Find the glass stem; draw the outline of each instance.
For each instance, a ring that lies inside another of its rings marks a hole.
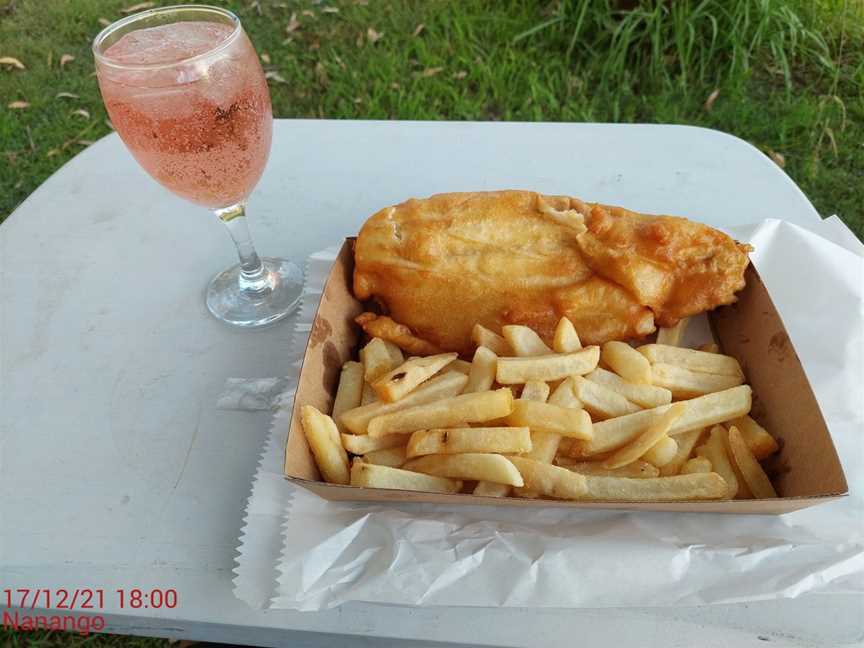
[[[271,288],[271,282],[267,276],[262,262],[255,249],[247,224],[244,203],[239,203],[213,211],[226,226],[232,239],[236,246],[240,262],[239,284],[242,291],[246,293],[258,295]]]

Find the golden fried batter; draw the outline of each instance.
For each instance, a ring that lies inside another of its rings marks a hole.
[[[366,334],[372,337],[376,337],[391,342],[410,355],[425,356],[438,354],[442,351],[433,344],[414,335],[407,326],[395,322],[392,318],[369,312],[365,312],[355,318],[355,322],[361,326]]]
[[[746,249],[721,232],[683,218],[646,215],[562,196],[547,196],[525,191],[438,194],[422,201],[413,199],[377,212],[362,227],[355,249],[354,291],[359,300],[377,299],[396,322],[409,326],[417,336],[447,351],[471,352],[470,330],[478,322],[498,332],[503,324],[518,323],[533,327],[548,343],[559,317],[568,316],[585,344],[640,337],[655,331],[655,322],[668,327],[683,318],[735,300],[734,293],[744,286],[743,274],[748,262]]]

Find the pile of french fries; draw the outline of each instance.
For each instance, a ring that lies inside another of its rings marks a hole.
[[[749,416],[752,392],[736,359],[719,353],[715,344],[696,350],[678,346],[686,321],[673,328],[659,330],[656,343],[635,347],[619,341],[584,348],[570,320],[560,319],[550,348],[533,329],[520,325],[504,326],[500,335],[478,324],[472,335],[477,347],[470,364],[451,353],[405,359],[402,350],[390,342],[375,337],[359,351],[359,360],[344,364],[330,416],[307,404],[300,410],[304,432],[323,478],[328,482],[363,487],[504,497],[545,498],[593,501],[670,501],[777,497],[776,492],[759,462],[778,450],[776,440]]]

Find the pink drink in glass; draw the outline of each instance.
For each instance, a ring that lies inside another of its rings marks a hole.
[[[304,278],[298,265],[280,257],[260,257],[255,249],[246,221],[246,200],[262,174],[270,151],[272,132],[272,111],[266,80],[256,54],[236,15],[223,8],[189,4],[155,8],[128,16],[106,27],[94,40],[93,49],[103,100],[116,130],[138,162],[156,180],[177,195],[209,208],[225,225],[237,249],[239,263],[219,272],[209,283],[205,292],[206,307],[216,319],[245,329],[266,326],[284,319],[298,306]]]
[[[184,21],[129,32],[108,48],[97,65],[103,99],[114,127],[136,159],[154,179],[181,197],[210,208],[226,207],[245,200],[261,176],[269,154],[272,132],[272,116],[269,92],[257,55],[245,33],[231,25],[201,21]]]

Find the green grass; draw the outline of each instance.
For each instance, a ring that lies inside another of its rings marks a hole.
[[[0,628],[0,648],[157,648],[168,648],[171,644],[168,640],[143,637],[137,637],[118,635],[91,634],[85,637],[77,634],[45,631],[23,632],[18,633]]]
[[[665,122],[701,125],[734,133],[781,161],[823,215],[838,213],[860,237],[864,234],[864,212],[860,198],[864,160],[864,10],[860,0],[618,0],[565,0],[551,3],[510,0],[387,0],[314,2],[310,0],[210,0],[237,11],[260,52],[269,54],[274,113],[280,117]],[[0,165],[0,218],[4,217],[60,165],[109,130],[94,75],[89,43],[100,28],[99,19],[115,20],[133,0],[0,0],[0,56],[15,56],[28,68],[0,70],[0,144],[5,164]],[[31,107],[17,111],[5,107],[13,100],[27,101]],[[720,93],[709,112],[703,105],[715,88]],[[369,37],[370,28],[384,36],[374,44]],[[294,13],[300,27],[285,31]],[[57,92],[70,92],[81,98],[56,98]],[[61,68],[62,54],[76,57]]]

